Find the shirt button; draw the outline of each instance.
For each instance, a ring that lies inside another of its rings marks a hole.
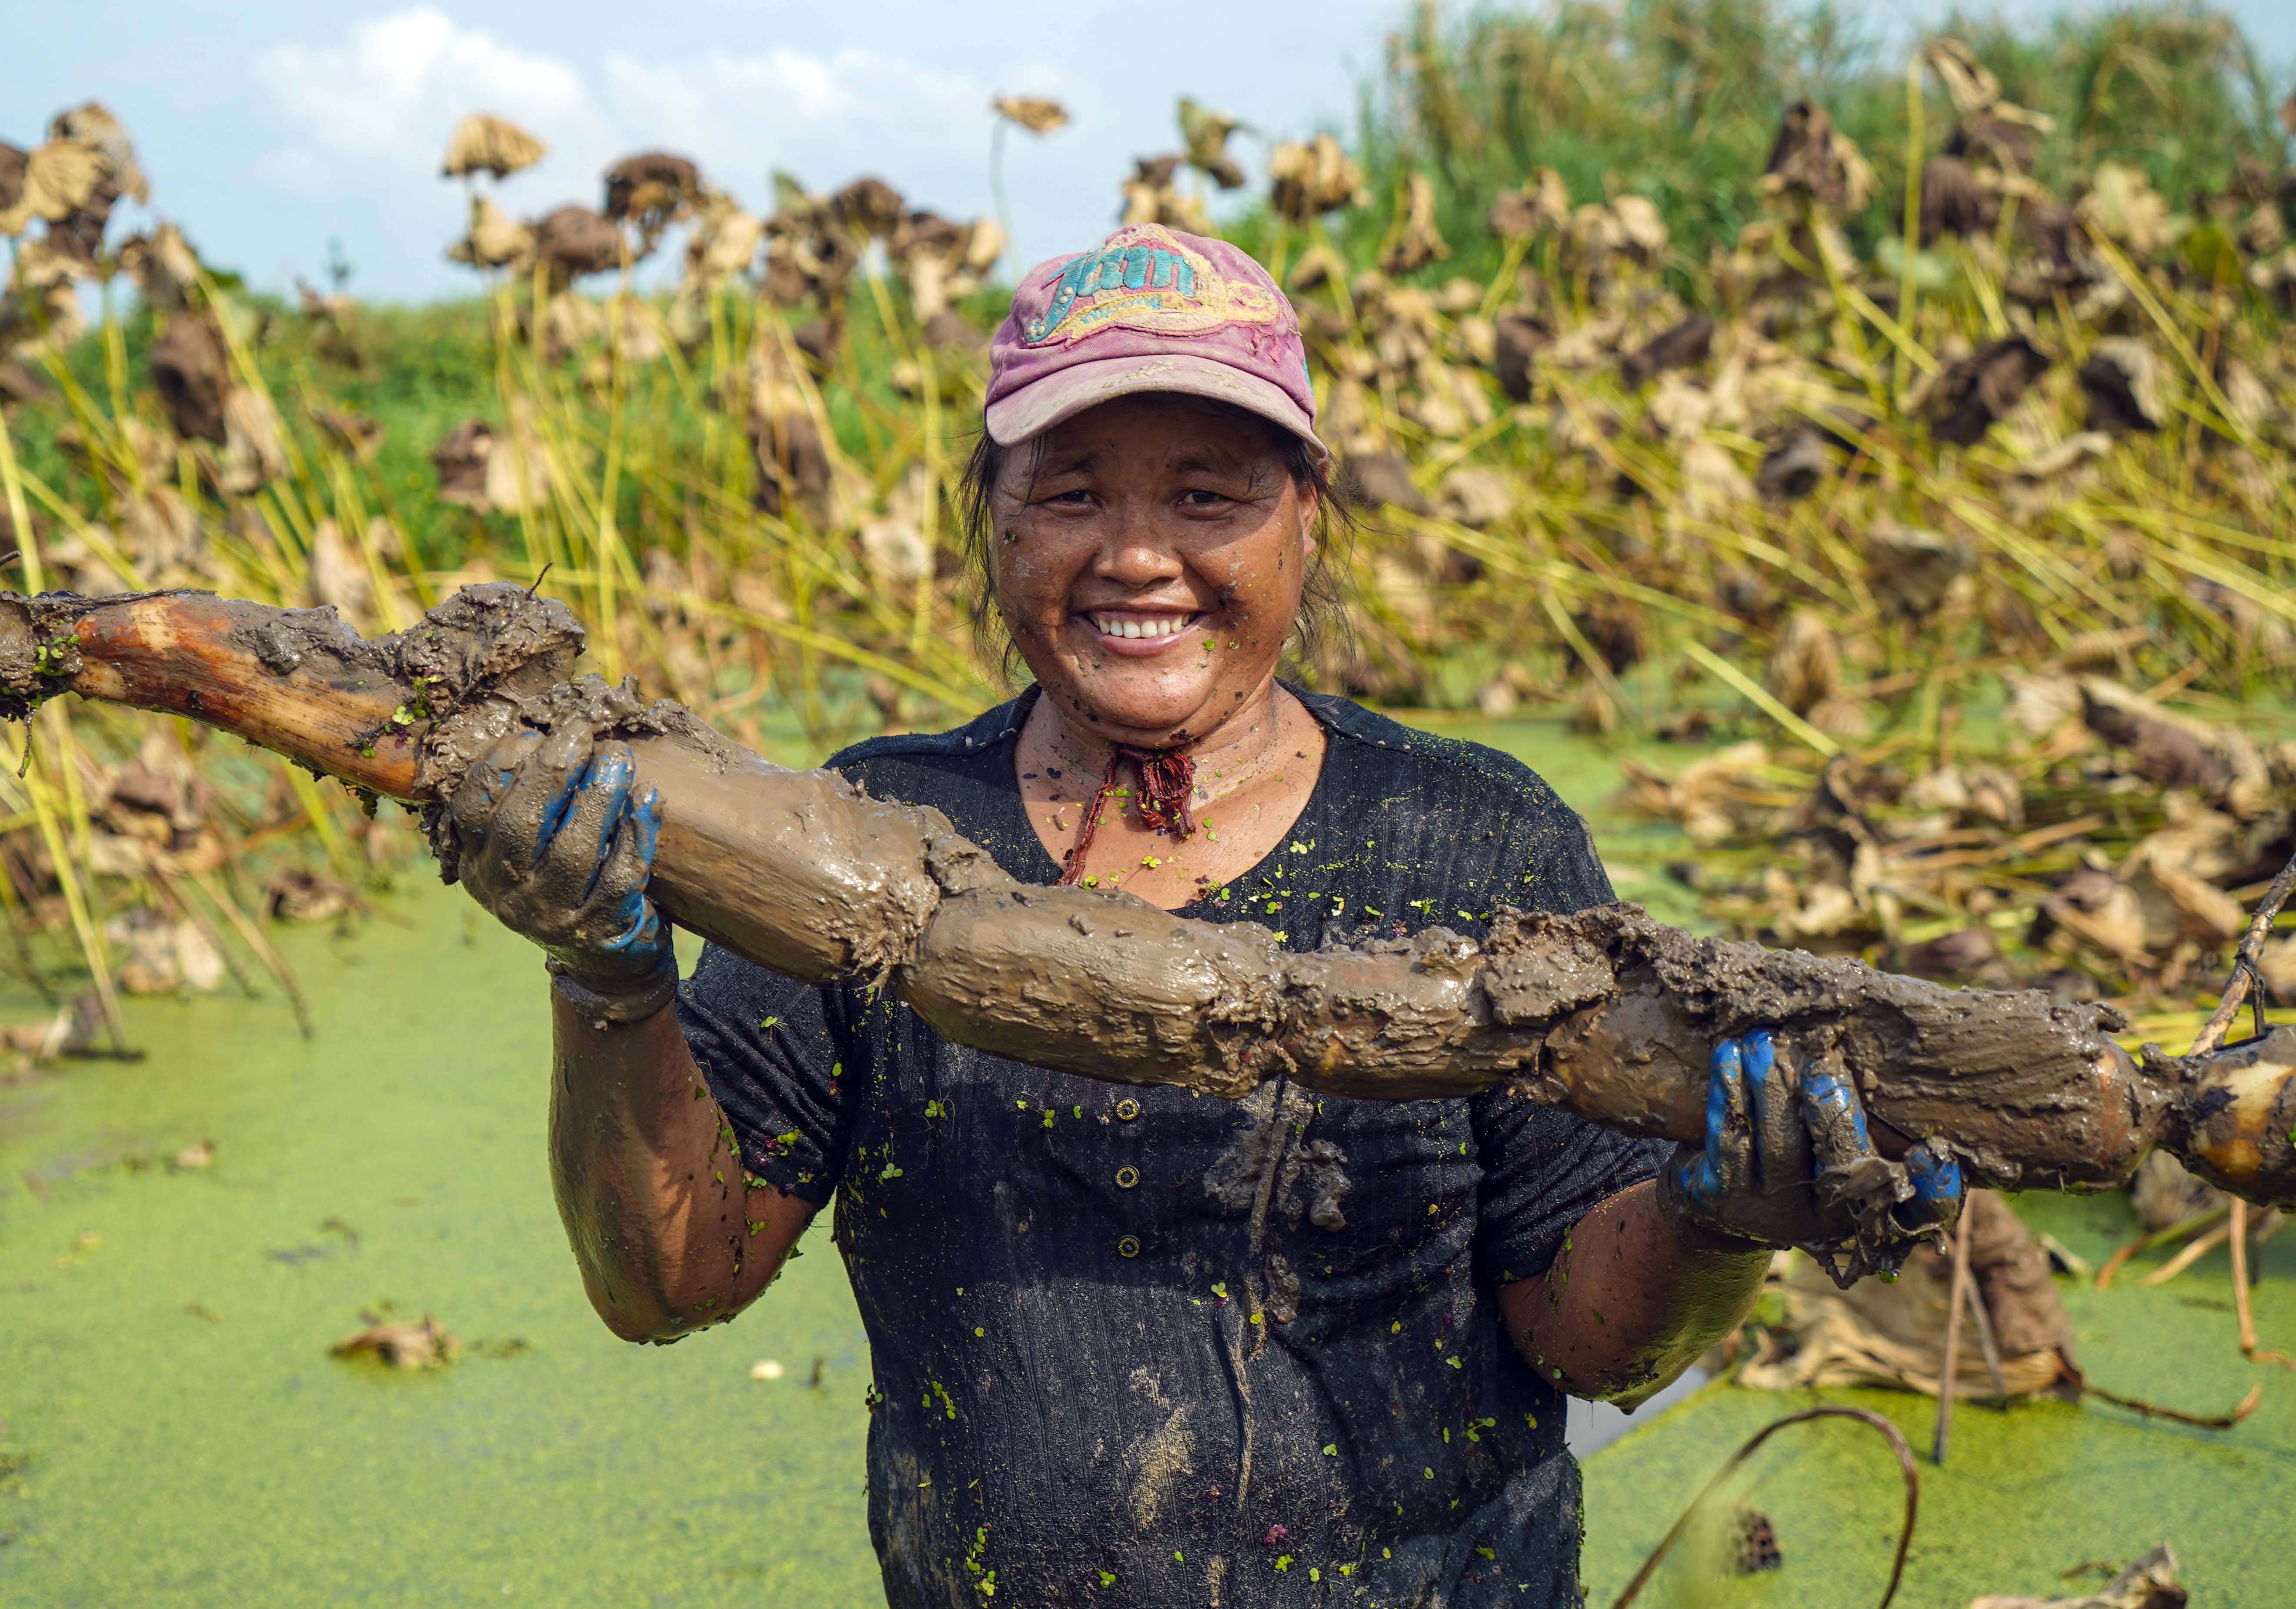
[[[1127,1259],[1137,1258],[1141,1251],[1141,1244],[1135,1236],[1126,1235],[1118,1242],[1117,1249],[1120,1256]]]
[[[1115,1181],[1119,1187],[1128,1190],[1135,1187],[1140,1179],[1137,1170],[1134,1166],[1128,1165],[1119,1169],[1114,1175]]]
[[[1130,1097],[1124,1097],[1117,1103],[1114,1109],[1115,1114],[1120,1121],[1128,1122],[1136,1120],[1139,1116],[1140,1108],[1137,1101]]]

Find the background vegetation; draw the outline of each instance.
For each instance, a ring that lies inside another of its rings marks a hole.
[[[2018,28],[1970,21],[1885,56],[1856,13],[1733,0],[1636,0],[1404,18],[1352,138],[1273,143],[1256,183],[1234,119],[1184,102],[1174,151],[1147,154],[1111,195],[1111,218],[1230,233],[1285,279],[1307,328],[1327,435],[1366,527],[1342,558],[1354,629],[1296,673],[1394,706],[1554,710],[1588,735],[1756,741],[1639,784],[1631,802],[1689,827],[1710,915],[1744,932],[1951,976],[2182,1002],[2216,969],[2239,900],[2295,841],[2282,714],[2296,649],[2289,446],[2296,437],[2290,109],[2230,21],[2198,6],[2138,7]],[[675,153],[639,152],[607,174],[602,206],[513,221],[493,183],[533,158],[531,135],[474,117],[447,157],[471,193],[472,300],[414,309],[252,293],[172,226],[114,239],[111,204],[142,187],[127,133],[92,102],[0,160],[0,225],[14,240],[0,329],[0,511],[20,588],[203,586],[398,629],[457,584],[541,576],[590,623],[596,668],[682,702],[769,753],[809,753],[882,725],[947,722],[1000,693],[999,670],[974,657],[953,480],[979,415],[1000,242],[993,222],[937,219],[868,177],[824,193],[778,175],[776,211],[750,218]],[[50,705],[0,773],[0,860],[18,969],[58,999],[57,1018],[13,1031],[27,1056],[100,1045],[115,984],[168,990],[277,971],[264,919],[340,915],[412,848],[390,810],[372,823],[335,790],[191,728]],[[631,267],[650,256],[683,266],[674,285],[641,293]],[[1002,103],[1014,126],[1057,131],[1058,107]]]

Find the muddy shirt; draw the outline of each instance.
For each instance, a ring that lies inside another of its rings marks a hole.
[[[1103,1083],[947,1044],[907,1009],[862,986],[804,987],[712,946],[680,995],[682,1026],[758,1177],[835,1211],[835,1232],[872,1344],[877,1398],[868,1441],[869,1518],[892,1609],[1072,1605],[1568,1605],[1578,1602],[1578,1471],[1562,1445],[1563,1403],[1505,1335],[1492,1287],[1545,1271],[1570,1226],[1606,1196],[1652,1175],[1668,1150],[1503,1096],[1395,1104],[1317,1096],[1276,1079],[1241,1102]],[[1384,936],[1440,925],[1479,936],[1496,906],[1569,911],[1612,897],[1583,824],[1531,771],[1496,751],[1410,730],[1342,700],[1302,694],[1329,739],[1322,774],[1300,819],[1274,854],[1184,915],[1265,923],[1293,950],[1371,927]],[[878,738],[832,762],[875,796],[935,807],[1020,881],[1052,884],[1060,872],[1025,817],[1013,763],[1027,695],[950,734]]]

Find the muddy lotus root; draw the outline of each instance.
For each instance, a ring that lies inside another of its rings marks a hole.
[[[1716,1038],[1767,1025],[1791,1056],[1832,1056],[1856,1079],[1887,1153],[1933,1137],[1951,1144],[1976,1181],[2008,1188],[2079,1188],[2118,1182],[2154,1147],[2167,1147],[2210,1183],[2263,1203],[2296,1199],[2296,1027],[2193,1061],[2126,1055],[2109,1038],[2126,1025],[2109,1006],[2060,1005],[2041,992],[1956,991],[1843,961],[1689,935],[1620,904],[1562,916],[1503,913],[1481,945],[1444,931],[1294,955],[1257,924],[1189,922],[1123,894],[1019,884],[934,811],[874,800],[837,775],[776,768],[722,738],[681,708],[572,674],[583,634],[565,607],[505,583],[466,587],[403,633],[364,640],[330,609],[283,610],[197,593],[0,598],[0,715],[18,716],[62,691],[199,718],[361,789],[413,802],[442,798],[492,743],[515,727],[581,727],[627,741],[664,814],[652,892],[673,921],[767,966],[811,982],[857,977],[882,982],[948,1038],[1001,1055],[1119,1082],[1169,1084],[1237,1098],[1277,1073],[1327,1094],[1389,1100],[1462,1096],[1498,1087],[1626,1131],[1694,1141],[1702,1133],[1708,1050]]]

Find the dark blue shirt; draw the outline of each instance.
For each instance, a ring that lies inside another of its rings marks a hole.
[[[1569,1605],[1577,1603],[1580,1483],[1562,1441],[1563,1401],[1511,1345],[1492,1287],[1543,1273],[1571,1226],[1606,1196],[1652,1175],[1668,1151],[1506,1096],[1386,1104],[1314,1095],[1278,1077],[1238,1103],[1050,1071],[947,1043],[906,1008],[862,984],[810,989],[711,947],[680,996],[682,1025],[757,1177],[816,1203],[836,1199],[835,1234],[870,1337],[878,1399],[869,1436],[869,1518],[892,1609],[1116,1605]],[[1292,950],[1373,930],[1386,937],[1441,925],[1478,937],[1498,907],[1571,911],[1613,897],[1583,824],[1530,770],[1496,751],[1410,730],[1343,700],[1301,694],[1329,740],[1316,790],[1281,847],[1184,915],[1264,923]],[[1013,749],[1031,694],[949,734],[877,738],[831,762],[876,796],[936,808],[1021,882],[1058,881],[1020,798]]]

